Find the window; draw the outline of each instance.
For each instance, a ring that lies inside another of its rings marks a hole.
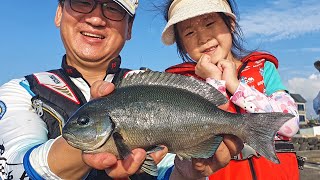
[[[305,116],[303,115],[299,115],[299,121],[301,122],[305,122]]]
[[[305,111],[304,104],[298,104],[298,111]]]

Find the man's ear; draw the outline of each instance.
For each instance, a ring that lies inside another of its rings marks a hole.
[[[58,27],[60,27],[62,15],[63,7],[59,4],[56,11],[55,19],[55,23],[56,27],[60,28]]]
[[[132,33],[133,21],[135,20],[129,20],[128,25],[128,29],[127,36],[126,40],[130,40],[131,38]]]

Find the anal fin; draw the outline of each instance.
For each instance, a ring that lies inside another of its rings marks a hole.
[[[220,144],[223,140],[223,137],[221,136],[214,136],[198,144],[194,147],[190,147],[189,149],[182,150],[184,151],[182,152],[177,153],[177,155],[182,161],[182,159],[186,159],[190,160],[192,158],[202,158],[206,159],[211,157],[216,151]]]

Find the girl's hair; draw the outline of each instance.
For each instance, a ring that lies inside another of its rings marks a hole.
[[[231,52],[235,58],[240,59],[245,56],[251,52],[253,52],[244,48],[243,43],[244,41],[242,37],[243,35],[242,31],[238,23],[230,17],[225,14],[221,12],[218,13],[223,20],[232,36],[232,45]],[[177,52],[184,62],[192,62],[195,60],[192,60],[185,50],[181,41],[178,33],[176,23],[174,26],[174,32],[177,48]],[[169,21],[168,13],[171,3],[172,5],[173,0],[168,0],[166,4],[164,6],[164,17],[167,22]],[[233,13],[239,18],[237,7],[236,3],[232,0],[227,0],[228,3]],[[233,20],[235,25],[234,30],[232,26]]]
[[[63,6],[64,0],[58,0],[58,1],[61,6],[62,4]]]

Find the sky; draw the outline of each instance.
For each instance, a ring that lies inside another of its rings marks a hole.
[[[320,89],[320,73],[314,68],[313,64],[316,60],[320,60],[320,4],[319,0],[270,0],[266,1],[248,0],[236,1],[240,15],[238,20],[244,34],[245,46],[249,49],[265,50],[275,55],[279,61],[279,72],[284,83],[290,92],[302,95],[307,101],[307,118],[311,119],[316,117],[312,103],[313,99],[318,93]],[[29,1],[21,0],[3,1],[0,7],[1,16],[0,29],[0,63],[0,85],[14,78],[19,78],[30,73],[44,71],[60,67],[62,57],[65,52],[58,29],[54,26],[54,20],[57,4],[57,0],[46,1],[40,0]],[[175,46],[166,46],[161,43],[160,37],[165,24],[162,12],[155,7],[161,6],[164,0],[140,0],[139,6],[134,24],[132,38],[126,45],[121,54],[123,60],[122,67],[134,69],[142,67],[147,67],[153,70],[161,71],[170,66],[182,62],[177,55]]]

